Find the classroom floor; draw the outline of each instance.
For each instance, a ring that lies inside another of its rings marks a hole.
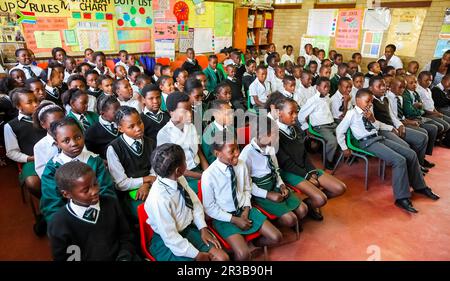
[[[419,214],[409,214],[394,206],[390,181],[391,177],[390,168],[386,168],[386,179],[383,183],[377,176],[377,161],[372,161],[369,176],[369,192],[364,190],[363,165],[362,161],[351,166],[341,165],[338,171],[338,177],[348,185],[348,192],[341,197],[332,200],[321,210],[325,218],[322,222],[307,220],[303,223],[303,230],[297,242],[292,231],[285,230],[286,239],[293,242],[269,249],[269,259],[277,261],[286,260],[310,260],[314,261],[337,260],[450,260],[450,185],[449,180],[450,150],[436,146],[433,156],[427,159],[437,164],[426,177],[427,184],[442,198],[436,202],[421,196],[413,195],[413,204],[419,210]],[[51,260],[48,239],[36,237],[32,230],[33,220],[30,208],[21,201],[15,166],[0,167],[0,207],[0,260],[23,260],[32,261]],[[315,155],[316,161],[319,155]]]

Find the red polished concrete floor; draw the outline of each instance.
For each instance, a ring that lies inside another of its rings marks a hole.
[[[434,154],[429,160],[437,164],[426,177],[427,184],[442,198],[435,202],[421,196],[413,195],[414,206],[419,210],[419,214],[408,214],[395,207],[390,184],[391,173],[388,167],[384,183],[376,176],[377,162],[372,160],[369,178],[369,191],[364,191],[363,180],[363,161],[351,166],[341,165],[336,175],[348,185],[348,192],[343,196],[330,201],[322,210],[325,220],[321,222],[306,220],[303,224],[304,229],[299,240],[269,250],[270,260],[312,260],[316,261],[331,260],[450,260],[450,150],[436,147]],[[0,190],[0,260],[51,260],[48,240],[44,238],[37,238],[32,231],[33,218],[29,207],[21,202],[15,167],[0,168],[1,185]],[[295,240],[293,233],[285,230],[286,239]]]

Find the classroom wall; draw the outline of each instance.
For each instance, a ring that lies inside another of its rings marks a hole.
[[[302,9],[275,9],[274,22],[274,31],[273,40],[277,47],[277,49],[282,55],[283,51],[282,46],[289,43],[293,45],[295,55],[298,56],[301,36],[306,33],[307,29],[308,10],[314,8],[315,0],[303,0]],[[401,57],[405,67],[408,62],[412,60],[417,60],[420,65],[420,70],[433,56],[438,36],[444,17],[445,9],[450,6],[450,1],[446,0],[433,0],[430,7],[425,9],[427,9],[427,13],[419,40],[415,58],[407,57]],[[361,50],[344,50],[336,49],[338,52],[344,54],[344,61],[351,60],[351,53]],[[367,0],[356,0],[356,8],[367,8]],[[374,59],[363,59],[363,71],[367,70],[366,65]],[[383,38],[383,51],[386,44],[396,42],[386,42],[387,32],[385,32]],[[381,2],[400,2],[402,1],[384,0]],[[330,48],[334,49],[334,42],[332,42]],[[379,53],[382,55],[382,51]]]

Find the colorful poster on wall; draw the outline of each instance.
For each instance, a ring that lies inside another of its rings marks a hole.
[[[66,21],[68,21],[68,29],[76,30],[77,38],[78,42],[78,46],[72,49],[74,51],[83,51],[87,48],[91,48],[98,51],[112,51],[117,50],[115,42],[114,27],[113,20],[88,20],[82,19],[70,18]]]
[[[17,12],[19,16],[18,21],[21,22],[20,15],[24,16],[33,17],[65,17],[69,16],[70,10],[69,5],[70,1],[53,0],[44,0],[46,1],[38,0],[2,0],[0,3],[0,11],[5,12],[11,12],[15,13]]]
[[[305,51],[304,46],[309,43],[310,44],[314,47],[325,50],[326,57],[328,54],[330,43],[330,37],[328,36],[309,36],[305,35],[301,38],[300,47],[300,54],[301,56],[305,54]]]
[[[382,31],[365,31],[364,33],[361,50],[361,53],[363,57],[375,58],[379,58],[379,53],[381,48],[383,33]]]
[[[215,10],[214,14],[215,18],[215,36],[220,37],[228,37],[232,36],[233,24],[233,4],[231,3],[221,3],[217,2],[216,4],[215,2]]]
[[[24,42],[25,40],[21,30],[20,24],[18,23],[16,13],[12,11],[10,12],[4,12],[0,11],[0,42]]]
[[[154,30],[154,40],[167,39],[176,39],[177,35],[177,29],[178,23],[176,17],[173,13],[173,10],[176,0],[155,0],[152,2],[153,6]]]
[[[359,49],[359,40],[362,22],[363,10],[361,9],[344,10],[340,9],[338,15],[338,19],[337,30],[335,38],[335,47],[341,49]]]
[[[338,9],[310,9],[309,11],[308,18],[307,35],[314,36],[335,36],[336,30],[337,19],[337,15]]]
[[[152,1],[148,0],[114,0],[115,8],[116,22],[116,26],[121,27],[153,27],[153,16]]]
[[[147,28],[117,28],[117,35],[119,50],[125,49],[130,53],[141,53],[148,52],[152,51],[152,42],[153,42],[151,29]]]
[[[402,8],[400,9],[392,9],[392,15],[391,24],[388,32],[388,36],[386,42],[388,44],[395,44],[397,48],[396,55],[401,56],[414,57],[425,17],[426,17],[427,9],[421,8]]]
[[[104,13],[113,14],[114,12],[114,1],[112,0],[70,0],[68,1],[59,1],[62,2],[68,2],[69,8],[71,12],[80,12],[84,14],[91,14],[91,16],[95,16],[96,13]]]
[[[437,41],[435,50],[434,55],[434,57],[438,57],[438,58],[442,57],[444,53],[448,50],[450,50],[450,8],[447,8],[445,12],[443,23],[441,29],[439,36],[439,38]]]
[[[192,1],[185,1],[188,5],[189,9],[189,23],[190,27],[199,28],[203,28],[214,27],[215,23],[215,14],[214,16],[215,10],[215,3],[213,2],[204,2],[205,6],[205,12],[202,14],[197,14],[196,9],[195,11],[195,6]]]
[[[193,48],[194,36],[194,30],[193,28],[189,28],[188,31],[183,31],[179,32],[179,52],[187,52],[185,51],[189,48]]]
[[[169,58],[173,61],[175,58],[175,40],[155,40],[155,57],[157,58],[166,57],[164,58]]]
[[[33,50],[36,56],[50,56],[52,47],[44,48],[39,48],[38,44],[42,47],[41,42],[39,42],[42,38],[35,38],[35,32],[39,32],[46,31],[51,32],[55,31],[59,33],[62,48],[70,51],[70,47],[66,45],[64,40],[61,40],[63,36],[62,32],[68,29],[67,18],[62,18],[52,17],[48,18],[36,17],[36,24],[22,24],[25,39],[27,43],[27,47]]]

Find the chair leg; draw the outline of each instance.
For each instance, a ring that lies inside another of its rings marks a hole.
[[[356,158],[356,157],[352,155],[352,156],[349,161],[348,164],[350,166],[351,166]]]
[[[298,220],[295,227],[296,235],[296,240],[299,240],[300,236],[299,229],[299,224]]]
[[[325,140],[321,139],[319,140],[322,142],[323,152],[322,150],[323,156],[322,155],[323,160],[323,166],[325,169],[326,161],[326,145]]]
[[[264,248],[264,261],[268,261],[268,247],[266,246],[264,246],[263,250]]]
[[[362,157],[365,161],[365,189],[367,192],[368,188],[368,175],[369,165],[368,158],[366,157]]]
[[[341,161],[344,156],[343,150],[340,154],[340,155],[331,174],[334,175]]]
[[[385,179],[385,173],[386,163],[383,159],[382,161],[382,167],[381,180],[384,181]]]

